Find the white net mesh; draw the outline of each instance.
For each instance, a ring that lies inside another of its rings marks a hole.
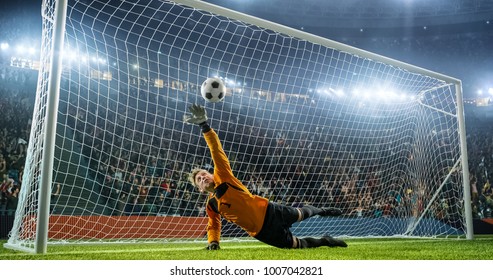
[[[254,193],[288,205],[308,204],[340,207],[345,215],[335,218],[316,217],[294,225],[293,230],[299,236],[330,234],[340,236],[436,236],[464,234],[462,178],[455,85],[427,76],[333,48],[329,41],[324,45],[168,1],[69,1],[65,41],[64,68],[61,85],[48,242],[70,241],[81,242],[152,241],[170,238],[204,239],[207,221],[204,210],[205,198],[186,182],[187,173],[194,167],[212,168],[210,155],[199,129],[181,122],[187,107],[193,103],[204,104],[208,111],[211,125],[218,133],[236,175]],[[44,121],[48,73],[42,66],[39,82],[27,163],[19,209],[9,243],[31,246],[34,237]],[[220,76],[228,86],[228,94],[221,104],[204,103],[198,87],[207,77]],[[54,1],[46,1],[44,8],[44,63],[48,65]],[[223,237],[242,237],[246,234],[235,226],[224,222]]]

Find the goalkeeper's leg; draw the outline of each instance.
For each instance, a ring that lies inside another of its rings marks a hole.
[[[298,240],[297,241],[297,247],[295,247],[301,249],[308,248],[314,248],[323,246],[334,247],[347,247],[347,244],[342,240],[334,238],[330,236],[325,236],[321,238],[314,238],[310,237],[302,238],[293,237]]]
[[[299,221],[304,220],[308,218],[316,215],[325,216],[339,216],[343,213],[340,209],[327,207],[328,208],[319,208],[309,205],[307,205],[297,209],[300,213],[300,216],[298,220]]]

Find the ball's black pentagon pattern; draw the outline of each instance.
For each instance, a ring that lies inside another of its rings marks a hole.
[[[206,98],[208,99],[212,99],[213,97],[212,93],[210,92],[206,92]]]
[[[222,99],[224,95],[225,94],[221,91],[218,96],[219,99]]]
[[[219,88],[220,84],[219,82],[215,81],[211,83],[212,88]]]

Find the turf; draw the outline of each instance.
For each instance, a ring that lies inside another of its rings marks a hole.
[[[32,254],[4,248],[5,239],[0,241],[0,260],[493,260],[493,235],[481,235],[472,240],[468,240],[452,238],[444,239],[347,239],[348,248],[330,248],[324,247],[311,249],[297,250],[279,249],[271,247],[256,241],[237,241],[223,242],[221,250],[215,251],[205,251],[205,243],[198,243],[172,242],[156,244],[121,244],[49,246],[47,254]]]

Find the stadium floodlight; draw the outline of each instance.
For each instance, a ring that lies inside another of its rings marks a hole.
[[[23,45],[17,45],[16,48],[16,52],[19,54],[24,54],[26,51],[26,47]]]
[[[1,43],[0,45],[0,49],[3,50],[7,50],[9,48],[9,44],[7,43]]]
[[[5,247],[41,253],[46,252],[46,245],[99,242],[145,242],[169,240],[204,240],[208,220],[204,215],[204,196],[186,182],[186,175],[194,166],[211,167],[212,162],[202,137],[196,128],[184,124],[182,118],[190,104],[204,102],[198,90],[205,79],[219,73],[232,80],[244,82],[241,92],[229,92],[222,103],[206,104],[212,125],[219,133],[236,175],[246,183],[255,182],[257,187],[247,186],[274,200],[285,203],[308,203],[318,206],[337,206],[345,212],[344,217],[311,219],[294,225],[293,230],[297,236],[410,237],[457,236],[473,239],[468,168],[461,81],[457,79],[327,39],[201,1],[189,0],[76,1],[44,0],[43,5],[43,39],[38,87],[21,193],[13,229]],[[76,59],[68,70],[62,71],[58,53],[65,37],[82,53],[104,53],[109,63],[78,67]],[[379,90],[405,93],[416,98],[397,99],[389,102],[375,98]],[[223,240],[247,237],[243,231],[224,221]],[[347,93],[355,91],[366,98],[345,94],[336,98],[314,92],[320,85]],[[56,183],[62,185],[60,197],[50,201],[50,187]]]
[[[62,56],[70,61],[76,60],[77,58],[77,53],[75,51],[65,48],[63,52],[63,55]]]

